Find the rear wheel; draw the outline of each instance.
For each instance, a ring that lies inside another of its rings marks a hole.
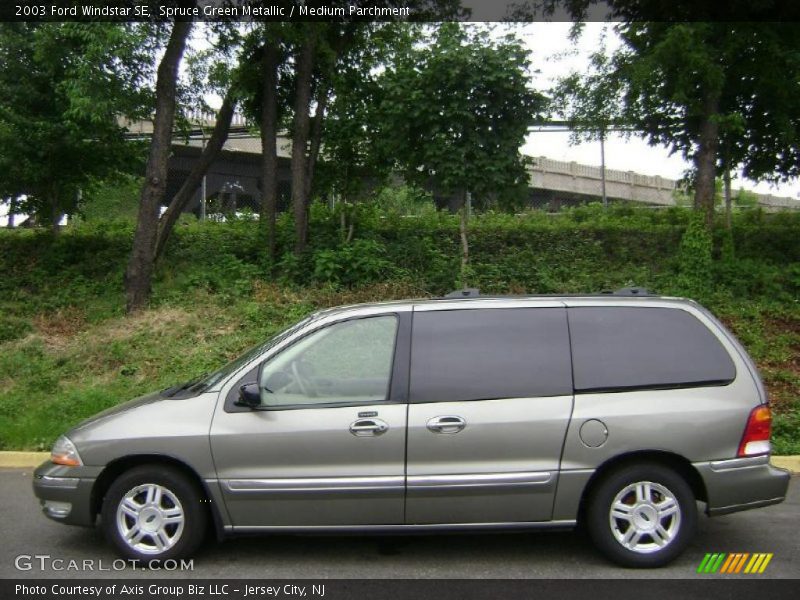
[[[624,467],[611,472],[602,479],[590,494],[587,512],[587,527],[595,544],[605,555],[618,564],[633,567],[656,567],[666,565],[682,553],[690,541],[696,528],[697,514],[695,497],[689,485],[678,473],[661,465],[648,463]]]
[[[207,525],[207,514],[202,504],[202,495],[196,484],[179,471],[159,466],[140,466],[132,469],[122,474],[113,482],[105,496],[102,509],[102,525],[106,536],[122,556],[143,561],[161,560],[185,557],[191,554],[203,540]]]

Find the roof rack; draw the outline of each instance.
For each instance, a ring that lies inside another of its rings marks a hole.
[[[610,295],[621,296],[654,296],[646,288],[640,287],[625,287],[612,291],[604,291],[600,294]]]
[[[643,287],[630,286],[614,290],[604,290],[598,293],[592,294],[545,294],[540,296],[562,297],[567,296],[571,296],[578,297],[603,295],[622,296],[627,296],[631,297],[635,296],[652,297],[658,295],[652,293],[647,289]],[[476,288],[465,288],[463,289],[455,290],[441,297],[440,299],[457,299],[476,298],[481,297],[480,290]],[[500,297],[509,297],[507,296],[497,296]]]
[[[475,288],[463,288],[465,289],[457,290],[453,291],[445,295],[444,298],[470,298],[479,297],[480,293],[479,289]]]

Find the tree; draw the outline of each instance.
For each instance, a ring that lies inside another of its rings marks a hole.
[[[278,169],[277,140],[280,115],[278,97],[279,68],[285,58],[282,46],[279,27],[274,25],[266,33],[266,38],[262,52],[262,82],[260,110],[260,121],[262,152],[262,201],[260,215],[260,220],[266,231],[268,256],[273,265],[277,257],[276,221],[278,198]]]
[[[331,96],[323,134],[325,144],[324,163],[320,163],[318,171],[319,188],[334,194],[345,203],[363,194],[365,186],[386,181],[394,164],[380,157],[381,131],[380,107],[384,91],[381,82],[381,75],[386,68],[390,68],[420,40],[421,26],[404,23],[372,23],[362,25],[354,34],[356,38],[330,75]]]
[[[168,43],[158,66],[156,86],[155,111],[151,141],[144,182],[142,189],[132,250],[125,275],[126,307],[129,314],[145,308],[150,296],[152,277],[155,263],[159,212],[166,191],[167,175],[167,166],[171,145],[175,114],[178,70],[193,23],[185,21],[176,21],[173,25]]]
[[[369,23],[346,17],[326,22],[300,23],[269,23],[255,30],[251,40],[261,37],[260,45],[253,46],[253,55],[259,54],[262,58],[259,78],[254,77],[252,68],[244,77],[244,109],[261,124],[263,189],[262,216],[265,220],[270,254],[275,255],[274,225],[277,185],[276,181],[277,161],[274,151],[279,125],[284,123],[292,137],[292,208],[295,219],[295,253],[303,253],[308,241],[308,211],[318,164],[327,130],[325,123],[328,108],[339,93],[346,93],[345,89],[336,85],[343,80],[338,75],[350,61],[357,58],[371,40],[372,33],[386,27],[388,23]],[[423,20],[465,15],[458,0],[368,1],[345,4],[385,7],[409,7],[414,15]],[[310,6],[330,6],[329,2],[305,2]],[[371,77],[371,72],[367,69],[362,71],[363,77]]]
[[[201,154],[176,194],[172,197],[166,210],[158,221],[158,231],[154,256],[154,263],[163,253],[174,226],[180,215],[188,205],[201,183],[203,178],[223,147],[227,138],[237,102],[237,90],[233,85],[224,98],[221,106],[216,115],[215,124],[207,144],[203,148]]]
[[[149,77],[149,67],[154,47],[151,27],[143,24],[81,23],[0,23],[0,147],[0,197],[11,197],[13,210],[32,214],[38,223],[51,223],[55,230],[63,215],[76,213],[82,192],[92,181],[120,171],[131,171],[141,163],[141,146],[126,140],[119,118],[124,115],[134,119],[146,113],[148,102],[143,90]]]
[[[591,122],[595,108],[603,102],[618,104],[621,119],[653,144],[663,145],[692,162],[696,209],[703,211],[707,227],[712,225],[714,210],[714,177],[741,168],[745,177],[752,179],[786,180],[800,175],[800,97],[789,83],[800,79],[800,27],[795,23],[760,22],[762,5],[753,8],[747,19],[741,2],[735,2],[725,20],[709,21],[686,20],[686,14],[700,19],[704,16],[692,12],[694,4],[682,1],[669,6],[675,12],[667,18],[658,12],[660,6],[640,0],[613,0],[610,4],[615,15],[625,21],[615,28],[624,44],[610,56],[594,54],[588,74],[567,78],[560,89],[572,98],[565,112],[573,119]],[[566,3],[576,16],[593,1],[575,1]],[[749,22],[731,22],[734,18]]]
[[[462,280],[468,259],[466,229],[468,193],[478,200],[496,199],[500,203],[513,202],[527,191],[528,178],[523,158],[519,151],[530,125],[540,117],[545,105],[544,97],[530,89],[527,73],[530,66],[527,51],[512,35],[495,40],[483,29],[471,32],[458,24],[448,23],[440,26],[428,44],[416,46],[380,79],[384,96],[380,107],[382,150],[383,156],[389,157],[409,182],[431,187],[440,194],[457,194],[461,213]]]
[[[163,254],[176,222],[193,198],[207,171],[221,151],[227,139],[234,114],[241,97],[241,65],[246,63],[247,57],[239,53],[242,41],[240,30],[230,22],[206,25],[207,39],[214,39],[213,48],[189,56],[189,83],[184,86],[200,97],[201,106],[208,108],[202,96],[210,91],[224,96],[208,141],[179,189],[172,198],[165,202],[167,165],[179,110],[190,103],[186,89],[180,90],[178,71],[191,28],[191,23],[176,22],[159,66],[156,90],[156,110],[145,183],[142,189],[133,249],[126,274],[126,290],[129,313],[143,308],[149,299],[153,273],[158,260]],[[160,209],[166,202],[167,208],[159,218]]]
[[[234,24],[221,22],[206,25],[206,38],[213,41],[211,47],[201,52],[195,52],[187,58],[190,82],[186,87],[190,88],[205,110],[210,110],[205,101],[205,96],[210,93],[222,96],[221,106],[216,112],[216,118],[208,140],[204,145],[199,157],[176,193],[169,201],[166,209],[158,221],[158,231],[154,261],[160,260],[176,222],[192,200],[208,170],[221,152],[228,137],[233,118],[241,98],[241,78],[242,66],[251,58],[241,52],[243,40],[241,32]],[[189,105],[196,106],[192,99],[184,97],[176,106],[176,110]]]
[[[291,164],[292,180],[292,202],[295,224],[295,253],[300,254],[306,249],[308,230],[307,212],[309,183],[307,179],[307,167],[308,163],[307,149],[310,127],[310,105],[312,94],[311,89],[314,65],[314,56],[316,47],[319,42],[320,30],[326,25],[316,24],[308,24],[294,50],[295,76],[295,91]]]

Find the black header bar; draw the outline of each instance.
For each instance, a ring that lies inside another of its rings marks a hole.
[[[796,598],[797,580],[774,580],[759,578],[742,580],[708,578],[679,580],[635,579],[592,580],[586,579],[538,580],[405,580],[399,579],[331,580],[270,580],[260,579],[228,580],[180,579],[34,579],[0,580],[0,596],[5,600],[146,600],[160,599],[195,600],[350,600],[357,598],[400,600],[420,600],[431,598],[438,600],[503,599],[513,600],[526,598],[549,599],[568,598],[578,600],[586,599],[641,600],[643,587],[649,600],[731,600],[759,598],[781,599]]]
[[[426,22],[453,21],[493,22],[508,21],[522,22],[571,21],[574,14],[580,13],[583,21],[613,21],[625,19],[640,21],[761,21],[800,22],[800,1],[789,0],[641,0],[637,3],[596,0],[0,0],[0,21],[77,21],[82,22],[105,21],[143,21],[168,22],[176,19],[203,22],[240,22],[393,21]]]

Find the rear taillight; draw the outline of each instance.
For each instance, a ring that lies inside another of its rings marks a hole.
[[[770,408],[764,404],[752,410],[749,416],[741,442],[738,451],[738,457],[744,457],[765,454],[769,453],[771,448],[770,444],[771,424],[772,419]]]

